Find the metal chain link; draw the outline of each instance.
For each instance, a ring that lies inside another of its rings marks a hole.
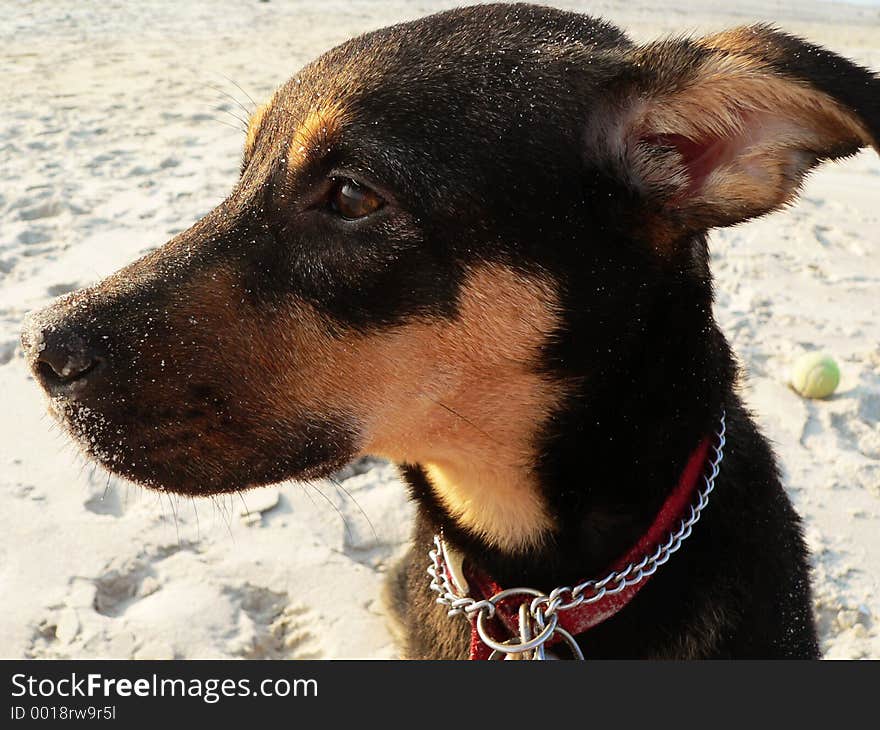
[[[692,533],[693,526],[698,522],[712,492],[724,457],[723,450],[726,443],[726,414],[723,410],[716,436],[717,442],[711,446],[714,453],[702,478],[705,485],[698,491],[697,503],[690,505],[688,516],[682,519],[678,528],[670,532],[667,540],[659,545],[654,552],[618,571],[612,571],[600,580],[587,580],[572,587],[564,586],[555,588],[548,594],[529,588],[514,588],[504,590],[487,599],[477,600],[457,593],[442,566],[442,541],[439,535],[434,536],[435,547],[429,551],[430,562],[427,572],[431,578],[430,589],[438,594],[436,602],[447,607],[449,616],[463,615],[470,619],[476,617],[480,638],[497,653],[515,654],[535,651],[535,658],[543,658],[543,645],[555,633],[561,633],[562,629],[557,626],[558,614],[585,604],[595,603],[609,596],[617,594],[649,577],[675,553]],[[538,634],[543,640],[518,644],[509,640],[503,643],[495,641],[485,632],[484,622],[494,617],[496,604],[518,594],[533,596],[528,611],[539,629]],[[577,656],[576,644],[567,637],[563,637]]]

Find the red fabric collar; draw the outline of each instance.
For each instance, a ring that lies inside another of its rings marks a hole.
[[[692,504],[711,442],[707,437],[692,453],[675,489],[670,493],[658,512],[653,522],[642,536],[629,550],[610,565],[608,571],[619,570],[653,552],[678,525],[688,507]],[[575,637],[615,615],[630,602],[647,582],[647,577],[616,594],[608,595],[594,603],[582,605],[559,613],[559,625]],[[492,578],[480,570],[466,563],[464,570],[469,595],[478,600],[489,598],[503,589]],[[507,606],[502,602],[497,605],[493,622],[497,637],[518,635],[518,617],[516,607]],[[470,660],[487,660],[491,651],[480,639],[475,627],[472,623],[470,651]],[[444,569],[451,578],[448,560],[444,560]]]

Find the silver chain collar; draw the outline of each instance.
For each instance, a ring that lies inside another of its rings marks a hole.
[[[434,536],[435,547],[429,551],[430,563],[427,572],[431,579],[430,588],[438,594],[436,602],[447,607],[449,616],[462,615],[470,619],[476,618],[476,628],[481,640],[493,650],[490,658],[542,659],[549,658],[544,645],[557,634],[570,649],[575,658],[584,658],[574,638],[558,624],[559,614],[585,604],[595,603],[608,596],[617,594],[649,577],[675,553],[689,536],[706,506],[720,470],[726,438],[726,413],[722,411],[715,444],[710,447],[714,453],[703,476],[704,485],[698,492],[696,503],[691,505],[689,515],[682,519],[678,528],[670,532],[668,539],[659,545],[654,552],[618,571],[612,571],[600,580],[588,580],[573,586],[556,587],[549,594],[530,588],[520,587],[503,590],[489,598],[480,600],[458,594],[442,566],[444,547],[440,534]],[[519,636],[500,643],[486,631],[486,622],[494,617],[497,603],[516,596],[527,597],[519,606]]]

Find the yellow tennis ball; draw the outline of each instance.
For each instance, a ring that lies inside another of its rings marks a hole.
[[[796,361],[792,370],[791,385],[801,395],[808,398],[825,398],[831,395],[839,385],[840,377],[839,367],[832,357],[824,353],[809,353],[802,356]]]

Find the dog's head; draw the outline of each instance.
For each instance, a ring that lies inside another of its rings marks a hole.
[[[250,119],[241,177],[228,199],[185,233],[92,288],[71,294],[28,320],[22,340],[35,374],[51,398],[51,408],[91,456],[118,474],[155,488],[201,495],[330,472],[359,454],[372,453],[424,467],[441,503],[460,524],[500,546],[533,542],[552,523],[537,486],[536,465],[545,427],[573,395],[602,387],[595,375],[625,362],[660,292],[679,291],[691,308],[708,309],[711,296],[703,232],[770,211],[791,200],[804,174],[819,161],[878,144],[880,85],[874,76],[837,56],[766,28],[743,29],[706,38],[635,46],[613,27],[588,17],[534,7],[501,5],[461,9],[368,34],[328,52],[284,85]]]

